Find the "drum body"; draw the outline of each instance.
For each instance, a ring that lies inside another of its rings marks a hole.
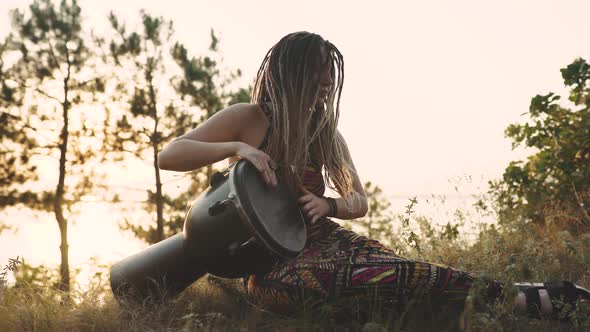
[[[305,245],[306,235],[305,223],[296,199],[291,195],[285,183],[279,183],[278,187],[271,189],[266,186],[257,170],[248,161],[240,160],[232,165],[227,171],[214,174],[210,186],[193,203],[186,217],[183,232],[155,244],[115,264],[111,269],[110,278],[112,291],[118,300],[129,300],[142,303],[152,300],[159,301],[166,297],[173,297],[208,272],[219,277],[236,278],[251,274],[267,272],[280,259],[289,259],[298,255]]]
[[[118,300],[125,300],[132,302],[159,301],[167,297],[173,297],[178,294],[207,272],[202,264],[196,261],[187,253],[183,234],[179,233],[147,248],[119,262],[112,266],[110,274],[111,289]]]
[[[212,178],[210,187],[197,198],[188,212],[183,229],[188,253],[197,261],[203,262],[209,273],[222,277],[233,278],[255,273],[263,273],[269,270],[278,259],[290,259],[296,257],[305,246],[306,238],[305,223],[295,197],[291,195],[285,182],[279,181],[278,187],[270,188],[265,184],[256,168],[246,160],[240,160],[230,166],[228,171],[215,174]]]

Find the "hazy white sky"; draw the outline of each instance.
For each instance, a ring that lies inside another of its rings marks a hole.
[[[530,98],[536,94],[563,90],[559,70],[576,58],[590,56],[590,43],[584,42],[585,31],[590,31],[590,21],[584,16],[590,9],[590,1],[367,1],[361,3],[338,1],[135,1],[80,1],[85,16],[96,31],[106,30],[106,15],[111,9],[130,22],[137,19],[139,10],[144,9],[174,21],[177,38],[196,53],[207,48],[209,29],[214,28],[220,36],[226,67],[243,69],[245,85],[251,81],[267,49],[288,32],[303,30],[317,32],[337,45],[345,57],[345,84],[340,127],[348,141],[362,179],[375,181],[390,195],[449,192],[448,179],[462,175],[490,178],[498,177],[509,161],[516,158],[503,134],[506,125],[522,119],[519,115],[527,111]],[[4,0],[0,6],[0,14],[6,18],[8,9],[24,5],[22,0]],[[4,36],[9,28],[8,19],[2,19],[0,26],[0,34]]]
[[[499,177],[508,162],[523,155],[512,151],[503,133],[508,124],[524,119],[521,114],[527,112],[530,99],[535,94],[564,91],[559,70],[578,57],[590,58],[590,45],[588,41],[590,1],[533,0],[509,1],[320,1],[210,1],[80,0],[84,15],[97,31],[106,30],[106,15],[111,9],[129,21],[136,20],[141,8],[174,21],[176,36],[195,54],[208,46],[210,27],[218,32],[226,67],[243,69],[245,85],[250,82],[267,50],[285,34],[300,30],[316,32],[333,42],[345,56],[345,75],[340,128],[347,139],[361,179],[376,182],[389,197],[429,193],[452,193],[449,179],[467,175],[486,180]],[[3,0],[0,4],[0,35],[4,36],[9,29],[8,9],[25,6],[28,2],[20,0]]]

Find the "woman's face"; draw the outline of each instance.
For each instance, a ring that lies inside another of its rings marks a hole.
[[[322,63],[320,73],[318,73],[319,87],[319,93],[317,103],[320,104],[324,103],[328,95],[333,84],[333,81],[331,75],[331,71],[332,67],[331,58],[325,46],[321,46],[321,59]]]

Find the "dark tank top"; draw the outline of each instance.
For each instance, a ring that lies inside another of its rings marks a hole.
[[[317,164],[313,164],[306,167],[304,171],[302,180],[304,188],[305,188],[317,196],[323,196],[325,192],[325,185],[323,176],[321,170],[321,166],[315,165]],[[270,137],[272,133],[272,111],[267,103],[262,103],[260,106],[269,123],[268,127],[262,142],[259,147],[260,150],[265,151],[269,143]]]

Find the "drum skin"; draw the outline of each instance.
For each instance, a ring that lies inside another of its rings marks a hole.
[[[290,194],[285,183],[280,182],[276,188],[270,188],[263,181],[258,171],[247,160],[241,160],[231,165],[229,172],[217,173],[212,180],[211,186],[196,199],[188,213],[185,222],[184,231],[187,248],[191,256],[205,264],[209,273],[220,277],[231,278],[241,277],[249,274],[262,273],[269,271],[277,260],[295,258],[305,246],[306,233],[304,220],[296,201]]]
[[[264,182],[261,176],[254,166],[248,162],[241,160],[236,166],[230,177],[230,183],[239,203],[245,213],[246,223],[254,228],[260,240],[272,251],[283,258],[288,259],[296,257],[304,248],[306,241],[306,233],[305,222],[296,198],[290,192],[285,182],[280,179],[277,187],[271,189]]]

